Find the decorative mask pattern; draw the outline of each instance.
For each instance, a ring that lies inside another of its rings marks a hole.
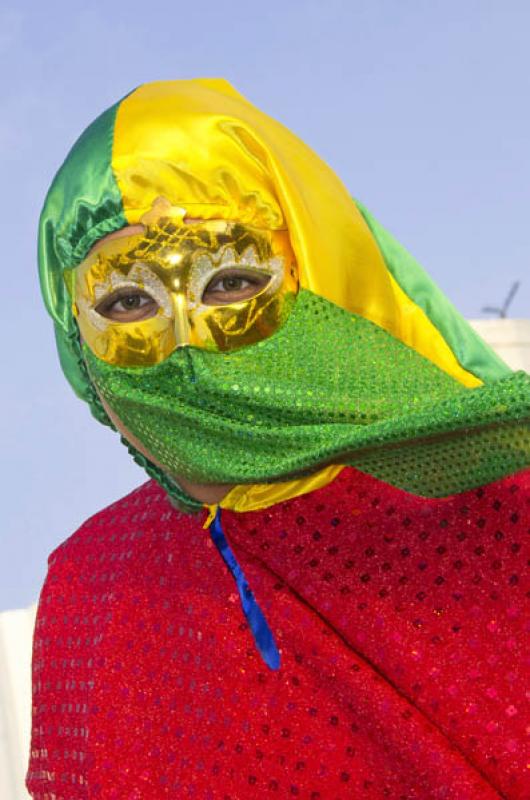
[[[298,274],[287,231],[260,230],[234,222],[219,221],[185,223],[162,217],[142,233],[106,242],[84,260],[68,277],[74,300],[73,309],[83,338],[95,355],[107,363],[125,367],[154,365],[166,359],[176,348],[191,345],[213,351],[230,351],[267,338],[279,328],[288,316],[298,289]],[[247,285],[252,295],[241,300],[224,302],[219,291],[212,293],[218,302],[207,300],[207,290],[231,274]],[[132,321],[112,319],[106,311],[126,297],[144,298],[147,312]]]

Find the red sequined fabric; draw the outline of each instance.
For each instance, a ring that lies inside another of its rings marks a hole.
[[[277,672],[268,671],[256,650],[242,614],[235,585],[202,524],[207,513],[188,517],[172,508],[161,489],[151,481],[89,520],[50,556],[48,576],[41,595],[34,645],[33,732],[27,786],[36,800],[197,798],[227,800],[266,798],[401,800],[529,800],[530,782],[524,758],[529,729],[525,680],[528,676],[528,614],[523,583],[528,571],[523,541],[529,526],[530,472],[444,500],[424,500],[394,489],[347,467],[329,486],[258,512],[223,512],[223,527],[281,649],[282,665]]]

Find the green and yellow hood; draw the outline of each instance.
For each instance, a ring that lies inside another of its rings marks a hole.
[[[40,222],[39,261],[43,297],[54,322],[62,366],[76,393],[89,402],[95,415],[108,422],[88,377],[71,308],[72,304],[63,276],[64,271],[78,265],[99,238],[126,225],[137,223],[161,196],[198,219],[222,218],[274,229],[287,228],[298,263],[301,289],[380,329],[417,354],[419,363],[448,375],[459,389],[459,410],[441,409],[440,416],[453,421],[433,429],[432,444],[456,433],[464,449],[477,433],[482,443],[481,469],[470,465],[469,474],[453,484],[455,491],[517,470],[529,464],[528,407],[528,378],[513,374],[471,328],[403,247],[352,197],[328,166],[286,128],[261,112],[223,80],[204,79],[156,82],[140,86],[97,118],[76,142],[49,189]],[[401,436],[370,441],[365,428],[357,450],[352,442],[340,462],[352,465],[421,494],[421,463],[432,458],[425,426],[417,433],[396,419]],[[404,461],[411,447],[426,451],[416,466],[417,482],[397,479],[396,465],[391,474],[374,466],[373,452],[379,448],[394,449],[393,464]],[[484,414],[466,417],[461,406],[471,394],[484,398]],[[355,362],[341,365],[345,371],[355,371]],[[456,424],[459,413],[466,425]],[[373,371],[379,366],[374,355]]]

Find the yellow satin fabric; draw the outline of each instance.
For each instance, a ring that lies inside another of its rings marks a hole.
[[[116,119],[112,165],[122,196],[125,215],[130,224],[138,223],[159,197],[165,197],[172,205],[183,207],[189,216],[207,219],[217,218],[240,221],[258,227],[277,229],[288,227],[299,268],[301,286],[376,323],[468,387],[479,386],[481,381],[461,367],[446,341],[424,312],[404,293],[390,273],[365,222],[339,178],[312,150],[281,124],[259,111],[223,80],[157,81],[140,87],[121,103]]]
[[[217,504],[205,504],[205,508],[209,509],[209,513],[203,527],[208,527],[214,517],[218,507],[241,512],[258,510],[323,487],[329,483],[344,469],[344,465],[331,465],[308,477],[286,482],[271,484],[237,485]]]

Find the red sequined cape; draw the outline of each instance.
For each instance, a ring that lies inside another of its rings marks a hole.
[[[347,468],[327,487],[257,512],[223,512],[223,527],[281,649],[282,668],[272,673],[261,660],[242,615],[234,583],[203,526],[206,511],[194,518],[174,510],[158,485],[151,481],[96,515],[53,552],[40,600],[33,655],[33,731],[27,785],[35,800],[202,798],[237,800],[264,798],[318,800],[463,800],[529,800],[530,782],[523,757],[529,719],[525,711],[525,680],[528,676],[528,619],[523,584],[527,562],[523,547],[529,524],[530,471],[481,489],[442,500],[421,500]]]

